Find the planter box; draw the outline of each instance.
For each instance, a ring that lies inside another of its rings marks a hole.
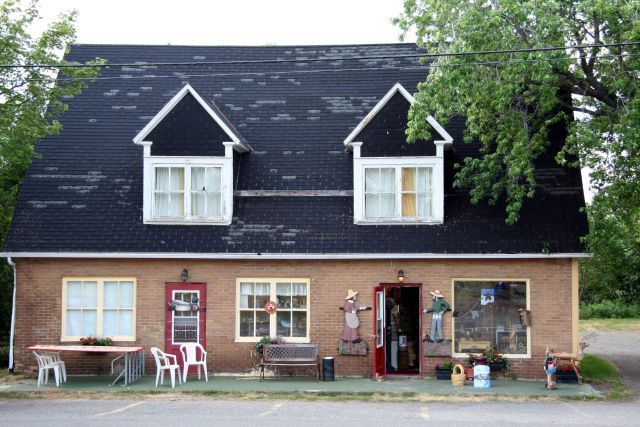
[[[500,372],[504,370],[505,366],[503,363],[488,363],[488,365],[490,368],[491,372]]]
[[[451,380],[451,378],[452,370],[450,370],[436,369],[436,378],[439,380]]]
[[[556,373],[556,381],[559,383],[577,383],[578,379],[576,374],[573,370],[568,372],[560,372]]]

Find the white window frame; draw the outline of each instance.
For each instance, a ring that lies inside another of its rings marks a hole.
[[[357,158],[354,149],[354,223],[363,225],[400,224],[442,224],[444,215],[444,184],[443,157],[408,157],[386,158],[359,158],[359,145]],[[395,169],[395,213],[393,218],[367,218],[365,208],[365,172],[366,168],[390,168]],[[431,205],[432,213],[431,217],[402,217],[402,168],[431,168]]]
[[[451,309],[455,311],[455,282],[521,282],[525,283],[526,291],[526,310],[530,310],[531,297],[530,296],[530,280],[525,278],[473,278],[464,277],[460,278],[451,278]],[[515,354],[501,353],[502,355],[511,359],[524,359],[531,358],[531,337],[532,335],[531,326],[526,326],[527,342],[527,354]],[[459,353],[455,352],[455,324],[456,318],[452,317],[451,337],[452,353],[452,357],[468,357],[468,353]]]
[[[223,157],[187,157],[165,156],[144,156],[144,185],[143,208],[145,224],[192,224],[229,225],[232,219],[233,205],[233,164],[232,143],[225,143],[227,154]],[[192,167],[217,167],[221,169],[221,181],[220,185],[221,193],[221,217],[209,217],[191,216],[191,171]],[[155,214],[154,196],[155,188],[155,170],[159,167],[184,167],[184,216],[179,217],[159,216]]]
[[[117,281],[120,282],[128,281],[133,283],[132,329],[133,335],[129,336],[108,336],[114,341],[136,341],[137,285],[136,278],[130,277],[64,277],[62,281],[62,289],[61,342],[78,342],[84,336],[76,336],[66,335],[67,292],[67,283],[79,281],[82,282],[97,282],[97,288],[96,325],[96,336],[104,337],[103,331],[104,301],[104,283]]]
[[[306,310],[298,310],[307,312],[307,328],[305,337],[282,337],[283,341],[293,343],[310,343],[311,305],[311,282],[309,278],[236,278],[236,302],[235,306],[236,316],[236,321],[235,342],[257,342],[263,337],[240,337],[240,284],[244,282],[257,283],[270,283],[270,294],[269,301],[276,301],[276,283],[282,282],[289,283],[305,283],[307,287],[307,305]],[[276,337],[277,326],[276,317],[276,313],[269,315],[270,327],[270,337]],[[261,308],[256,307],[255,310],[260,310]]]

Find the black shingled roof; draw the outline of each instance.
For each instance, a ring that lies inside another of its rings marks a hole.
[[[525,202],[520,221],[512,227],[505,224],[504,206],[470,205],[466,192],[451,189],[453,164],[468,156],[478,156],[478,145],[462,143],[463,122],[456,118],[446,129],[454,138],[453,149],[446,153],[445,216],[443,225],[353,225],[353,198],[343,191],[352,190],[352,154],[346,151],[342,141],[397,81],[412,93],[428,71],[413,58],[348,59],[355,56],[380,56],[413,54],[421,51],[413,44],[384,45],[237,47],[74,45],[65,59],[80,62],[100,56],[110,63],[133,63],[137,65],[105,68],[100,77],[125,77],[96,80],[81,95],[68,100],[69,110],[60,118],[65,130],[36,144],[39,157],[35,158],[25,178],[5,247],[5,252],[61,252],[285,254],[445,254],[576,253],[585,251],[579,238],[587,233],[586,217],[578,211],[584,204],[579,171],[559,168],[550,155],[540,161],[537,197]],[[239,156],[236,190],[342,190],[344,195],[326,197],[234,196],[234,219],[230,226],[143,225],[142,216],[142,149],[131,140],[187,82],[205,99],[216,104],[254,151]],[[292,62],[260,64],[153,66],[148,63],[296,59]],[[555,149],[562,141],[562,130],[556,130]],[[432,155],[433,147],[425,143],[425,155]],[[321,62],[308,62],[308,58],[330,58]],[[139,78],[156,75],[169,78]]]

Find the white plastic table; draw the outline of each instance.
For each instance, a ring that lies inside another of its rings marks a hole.
[[[95,346],[73,345],[36,345],[28,348],[30,350],[52,352],[99,353],[122,353],[111,361],[112,371],[114,363],[120,359],[124,359],[124,369],[116,378],[112,383],[111,386],[117,383],[121,379],[125,380],[123,386],[126,386],[138,380],[143,376],[145,371],[144,352],[144,347],[110,346]]]

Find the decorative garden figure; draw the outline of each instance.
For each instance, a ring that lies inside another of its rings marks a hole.
[[[545,354],[544,369],[547,376],[547,383],[545,384],[545,388],[553,390],[557,389],[556,384],[556,377],[557,359],[554,354],[554,350],[548,347]]]
[[[431,330],[430,334],[425,337],[424,341],[431,342],[437,342],[439,343],[444,341],[444,338],[442,326],[442,319],[443,315],[450,307],[448,303],[444,298],[444,297],[439,290],[435,290],[435,292],[429,292],[432,296],[432,307],[423,309],[424,313],[432,312],[432,317]],[[437,341],[435,339],[436,332],[438,333],[438,337]]]
[[[346,342],[357,343],[361,342],[361,340],[358,329],[360,324],[357,312],[368,309],[368,306],[356,306],[357,296],[358,292],[350,288],[347,293],[346,302],[343,308],[345,315],[345,324],[342,336],[342,340]]]

